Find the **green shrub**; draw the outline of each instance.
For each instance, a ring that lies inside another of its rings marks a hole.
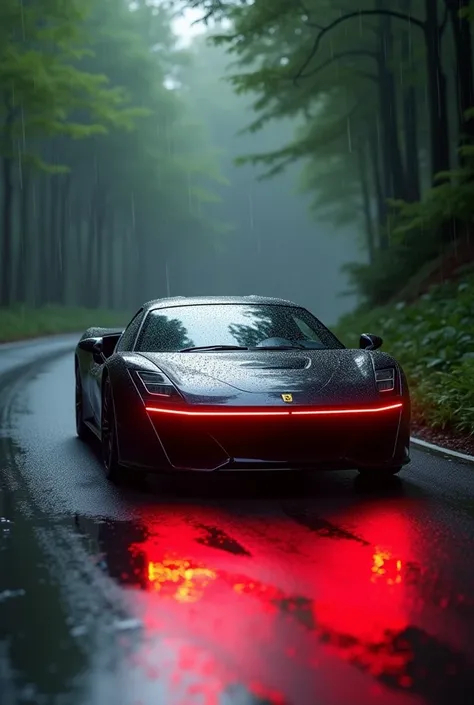
[[[379,250],[375,252],[372,264],[349,263],[342,268],[347,274],[351,286],[369,305],[385,305],[392,300],[400,290],[400,273],[402,272],[404,281],[410,281],[427,263],[437,259],[448,248],[443,243],[440,231],[433,230],[428,239],[421,230],[416,230],[401,234],[395,234],[390,237],[390,244],[388,250]]]
[[[398,359],[404,368],[411,386],[414,404],[414,416],[434,427],[449,428],[474,434],[474,275],[468,275],[460,282],[450,282],[434,287],[414,304],[406,305],[402,302],[395,305],[376,308],[371,310],[361,309],[343,317],[336,326],[336,332],[344,343],[351,347],[357,347],[360,333],[375,333],[384,337],[384,348]]]
[[[452,369],[450,373],[440,372],[436,374],[437,389],[429,388],[428,385],[423,385],[423,394],[431,411],[430,416],[433,426],[446,427],[453,427],[459,431],[465,432],[474,435],[474,359],[466,359]]]

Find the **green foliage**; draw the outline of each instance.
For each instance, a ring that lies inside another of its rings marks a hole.
[[[401,202],[393,205],[397,208],[398,214],[395,233],[402,235],[411,231],[421,232],[439,229],[455,220],[468,226],[472,223],[474,215],[474,145],[467,144],[459,148],[460,155],[465,161],[465,165],[461,168],[453,169],[446,173],[438,174],[437,179],[440,183],[427,191],[422,202],[408,203]]]
[[[368,310],[361,309],[342,318],[337,327],[337,332],[342,341],[350,347],[357,347],[359,335],[364,332],[380,334],[385,340],[384,348],[398,359],[405,369],[412,388],[415,417],[435,427],[449,428],[474,434],[474,406],[472,400],[474,382],[474,274],[464,278],[462,282],[448,283],[434,287],[416,303],[411,305],[399,304]]]
[[[439,372],[436,379],[438,386],[435,394],[433,390],[427,392],[428,403],[431,403],[430,415],[435,425],[441,427],[452,426],[459,431],[474,435],[474,409],[472,393],[474,386],[474,359],[466,358],[463,362],[455,367],[448,373]]]
[[[388,250],[378,252],[370,266],[355,264],[346,268],[351,281],[364,300],[377,305],[388,302],[403,288],[403,284],[422,268],[428,261],[433,261],[442,253],[451,238],[471,232],[474,219],[474,145],[468,144],[460,147],[459,152],[464,162],[464,166],[436,175],[438,183],[426,191],[421,201],[411,202],[388,200],[387,204],[391,207],[390,238],[390,246]],[[403,273],[402,287],[400,283],[400,273]]]
[[[1,43],[0,41],[0,115],[6,127],[0,152],[8,156],[15,153],[15,140],[22,139],[21,157],[34,164],[37,152],[30,153],[26,143],[32,144],[32,139],[38,136],[67,135],[75,139],[82,139],[98,134],[104,134],[108,126],[130,126],[135,111],[126,110],[126,99],[121,88],[109,88],[107,76],[96,72],[83,71],[79,64],[89,53],[83,45],[84,40],[82,26],[88,15],[88,3],[71,2],[66,4],[61,0],[42,0],[32,3],[25,3],[9,0],[0,9]],[[83,119],[77,120],[78,112],[84,113]]]
[[[0,156],[4,156],[7,176],[2,180],[4,216],[0,223],[0,304],[26,300],[25,269],[35,278],[32,294],[42,302],[59,302],[71,294],[70,274],[76,274],[75,300],[88,305],[96,304],[112,288],[116,299],[128,264],[133,298],[147,298],[164,293],[163,264],[174,260],[176,275],[201,247],[211,252],[226,229],[215,216],[216,186],[224,186],[217,159],[202,129],[186,105],[183,71],[189,64],[190,56],[177,47],[169,8],[142,0],[129,4],[123,0],[34,0],[5,0],[0,6],[0,146]],[[41,267],[47,267],[50,284],[46,285]],[[154,261],[160,262],[161,270],[158,277]]]
[[[303,162],[301,189],[312,196],[311,209],[317,218],[329,219],[337,226],[354,223],[371,265],[354,265],[350,271],[352,284],[364,299],[376,304],[394,298],[402,283],[430,258],[438,256],[447,238],[472,228],[474,199],[473,144],[464,142],[472,113],[460,105],[444,105],[442,93],[425,87],[434,85],[442,73],[448,81],[448,97],[456,84],[461,85],[461,73],[470,48],[455,45],[471,31],[472,3],[465,2],[459,16],[463,31],[451,36],[448,3],[426,3],[421,0],[368,0],[357,9],[349,0],[312,0],[290,3],[280,0],[257,0],[239,3],[192,0],[194,5],[217,17],[223,14],[232,22],[228,32],[217,35],[213,41],[228,48],[237,68],[230,79],[235,91],[252,95],[257,116],[247,128],[252,132],[261,130],[269,121],[295,117],[300,126],[291,142],[271,152],[243,156],[238,163],[263,164],[266,178],[277,175],[294,162]],[[427,49],[431,46],[427,31],[431,22],[439,27],[438,40],[444,44],[439,66],[427,62]],[[451,169],[449,149],[442,150],[447,143],[458,144],[459,165]],[[445,122],[439,120],[445,106],[448,114]],[[444,171],[436,176],[435,168]]]
[[[437,257],[442,247],[440,231],[430,233],[431,237],[427,238],[426,234],[429,230],[425,230],[411,228],[401,237],[396,232],[392,235],[389,249],[377,251],[371,264],[349,264],[344,267],[354,290],[358,292],[364,301],[376,306],[385,304],[394,298],[414,275],[423,268],[426,263]]]
[[[466,161],[464,167],[452,170],[446,174],[439,174],[437,179],[443,182],[427,190],[422,200],[409,203],[402,201],[389,201],[392,208],[391,238],[390,249],[377,253],[372,266],[362,265],[355,265],[349,268],[349,276],[355,287],[366,301],[377,304],[385,303],[396,296],[410,278],[423,268],[425,264],[438,258],[456,236],[470,233],[474,219],[474,162],[472,158],[473,146],[467,145],[458,150]],[[402,283],[399,273],[403,273]]]
[[[468,2],[470,3],[465,7],[461,8],[459,11],[459,15],[460,17],[469,19],[472,22],[474,22],[474,5],[472,2]]]
[[[125,136],[115,132],[101,140],[90,144],[91,156],[98,164],[102,181],[106,181],[109,194],[119,210],[122,205],[129,209],[129,199],[124,203],[124,196],[132,193],[136,212],[144,224],[165,219],[182,221],[184,214],[182,210],[183,194],[191,195],[196,203],[212,202],[213,194],[206,186],[221,179],[211,153],[194,144],[201,129],[200,125],[191,125],[178,92],[170,90],[165,85],[168,66],[183,63],[182,52],[175,50],[169,24],[170,18],[163,8],[155,8],[143,2],[137,4],[135,11],[131,12],[118,0],[104,0],[91,16],[89,24],[95,28],[91,35],[94,54],[90,64],[105,73],[114,89],[123,91],[136,111],[142,111],[136,120],[136,129]],[[189,219],[197,225],[193,212],[198,210],[197,205],[189,215]]]

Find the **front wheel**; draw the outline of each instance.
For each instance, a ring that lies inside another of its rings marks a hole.
[[[101,431],[102,459],[107,479],[114,483],[120,481],[123,477],[123,471],[118,459],[118,452],[115,417],[110,380],[107,378],[105,381],[102,396]]]

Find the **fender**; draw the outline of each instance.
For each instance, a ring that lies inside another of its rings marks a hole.
[[[103,378],[106,373],[110,379],[117,429],[117,440],[120,464],[146,468],[150,467],[150,459],[153,459],[153,467],[160,466],[164,468],[168,467],[168,462],[150,419],[129,370],[131,368],[156,371],[154,366],[139,355],[134,355],[130,353],[115,353],[107,361],[104,367]]]

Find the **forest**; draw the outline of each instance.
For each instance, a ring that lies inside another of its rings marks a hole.
[[[405,283],[428,263],[460,246],[472,261],[470,242],[474,209],[473,170],[474,101],[472,31],[473,7],[469,0],[369,0],[365,3],[331,2],[320,0],[235,2],[195,1],[211,17],[225,17],[231,21],[231,29],[215,37],[215,41],[228,47],[239,68],[231,78],[236,91],[253,93],[258,116],[249,129],[258,130],[269,121],[286,117],[299,118],[300,125],[293,139],[276,151],[243,157],[264,165],[270,178],[298,159],[303,165],[303,188],[312,196],[312,206],[318,215],[340,223],[357,221],[361,229],[367,261],[346,266],[356,290],[371,304],[383,304],[397,296]]]
[[[156,273],[150,271],[160,240],[150,228],[174,233],[168,244],[170,260],[178,249],[205,246],[218,226],[209,219],[206,209],[213,199],[212,183],[219,180],[217,167],[190,113],[184,110],[179,97],[165,85],[183,62],[171,32],[169,11],[140,2],[130,8],[120,0],[103,0],[99,3],[55,0],[32,2],[9,0],[0,8],[2,119],[2,221],[0,305],[5,307],[17,302],[34,301],[36,305],[69,303],[91,308],[98,306],[127,309],[130,305],[129,289],[135,289],[139,298],[147,295],[146,285]],[[186,192],[189,208],[182,209],[182,194]]]
[[[183,0],[157,1],[5,0],[0,7],[1,173],[0,308],[20,303],[69,305],[124,310],[144,298],[170,293],[171,272],[173,293],[195,293],[195,267],[211,293],[226,293],[236,256],[248,252],[246,271],[252,286],[263,266],[258,254],[264,240],[270,262],[272,248],[278,250],[272,293],[288,296],[280,263],[291,262],[291,272],[302,271],[312,257],[320,280],[321,262],[337,249],[345,252],[338,287],[343,294],[345,276],[353,294],[370,305],[391,302],[415,274],[455,246],[469,255],[474,204],[473,167],[474,100],[471,25],[474,14],[468,0],[367,0],[366,4],[323,0]],[[251,165],[267,183],[264,226],[256,227],[250,211],[247,228],[238,223],[243,204],[237,199],[231,208],[222,206],[232,188],[213,135],[227,127],[241,171]],[[301,200],[295,202],[285,232],[271,222],[272,209],[280,222],[278,178],[287,171],[298,175]],[[176,12],[190,8],[198,11],[205,31],[191,49],[180,47],[171,25]],[[205,116],[207,73],[230,64],[221,90],[227,101],[216,99]],[[304,210],[308,204],[316,228],[325,223],[327,246],[319,236],[316,251]],[[239,122],[232,124],[233,100],[246,100]],[[243,288],[242,268],[232,282]],[[321,299],[326,282],[312,293]]]

